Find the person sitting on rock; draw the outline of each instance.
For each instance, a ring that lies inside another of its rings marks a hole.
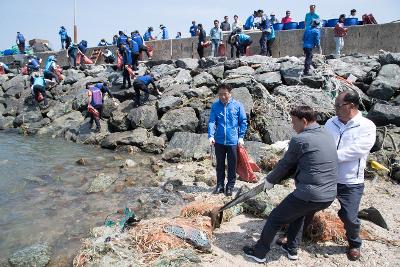
[[[41,73],[40,71],[37,71],[31,74],[30,80],[32,92],[33,95],[35,100],[39,103],[43,101],[44,104],[44,108],[46,108],[48,104],[48,102],[45,89],[46,89],[46,83],[45,78]]]
[[[96,125],[96,132],[100,132],[101,128],[100,121],[101,116],[103,107],[103,95],[101,91],[101,89],[96,86],[87,85],[88,93],[88,111],[90,115],[90,119],[89,124],[91,129],[93,125],[94,121]]]
[[[57,60],[55,57],[56,56],[49,56],[46,62],[46,64],[44,70],[44,78],[47,79],[51,80],[54,78],[57,83],[59,84],[60,82],[59,77],[55,74],[57,66],[56,64]]]
[[[234,35],[231,39],[231,43],[235,45],[237,49],[236,50],[236,57],[243,56],[246,54],[247,47],[251,45],[252,41],[251,37],[249,35],[242,33],[241,33]]]
[[[135,98],[134,107],[137,107],[141,105],[140,100],[140,91],[144,91],[145,93],[145,98],[143,102],[147,101],[149,97],[149,90],[148,85],[151,84],[158,95],[159,96],[163,95],[162,94],[157,88],[154,82],[155,80],[154,75],[152,74],[146,74],[148,75],[139,76],[134,80],[133,85],[135,92]]]

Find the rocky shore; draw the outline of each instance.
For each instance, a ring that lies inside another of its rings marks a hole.
[[[43,108],[33,103],[29,85],[29,76],[10,74],[0,76],[0,130],[17,131],[22,134],[57,137],[78,143],[101,146],[106,149],[134,153],[140,150],[155,155],[150,165],[155,177],[153,186],[162,192],[168,192],[162,199],[177,198],[186,203],[202,200],[207,201],[226,202],[228,198],[210,197],[215,177],[209,158],[209,147],[207,137],[207,122],[212,103],[217,99],[216,90],[218,84],[229,84],[233,87],[232,96],[244,104],[250,122],[244,145],[251,156],[266,173],[283,153],[271,144],[289,139],[294,133],[291,127],[289,112],[291,105],[308,105],[317,110],[319,123],[323,123],[334,114],[334,99],[338,92],[348,89],[356,90],[361,95],[363,113],[378,125],[378,137],[371,158],[391,169],[390,174],[378,171],[369,166],[367,172],[367,187],[361,207],[366,208],[372,205],[380,210],[389,225],[389,232],[367,222],[366,229],[380,237],[382,242],[366,241],[365,253],[358,266],[369,264],[392,266],[399,262],[399,245],[382,240],[399,240],[399,206],[396,200],[399,195],[400,166],[398,152],[400,137],[400,53],[383,52],[372,56],[357,54],[337,58],[315,55],[313,62],[312,76],[301,76],[304,58],[289,57],[277,58],[253,56],[230,60],[224,58],[184,59],[173,61],[150,61],[139,65],[139,75],[149,70],[157,78],[156,85],[163,93],[160,98],[151,95],[148,102],[137,108],[133,108],[134,88],[121,89],[122,75],[111,66],[101,65],[88,66],[81,70],[64,70],[65,79],[62,83],[49,89],[49,107]],[[74,262],[75,266],[131,266],[153,264],[158,266],[191,265],[216,266],[238,265],[242,266],[253,265],[242,257],[240,249],[244,242],[250,242],[261,232],[264,217],[292,188],[294,184],[279,185],[261,199],[241,207],[221,228],[208,235],[211,245],[211,254],[200,254],[190,246],[175,248],[184,258],[159,253],[157,257],[145,262],[137,258],[138,251],[127,246],[131,241],[129,235],[135,228],[116,237],[118,230],[112,231],[105,226],[94,230],[91,237],[84,241],[82,248]],[[320,263],[328,266],[349,265],[344,255],[344,243],[306,243],[302,249],[302,259],[297,263],[308,266]],[[101,133],[96,133],[90,128],[87,113],[87,95],[85,84],[109,81],[117,104],[110,99],[105,99]],[[269,259],[275,267],[282,264],[292,265],[275,247]],[[88,191],[94,193],[103,190],[94,181]],[[100,177],[110,187],[118,178]],[[87,252],[98,246],[100,241],[102,248],[92,255]],[[105,243],[102,239],[113,235],[114,241]],[[350,75],[356,78],[353,84],[345,81]],[[334,213],[339,205],[335,204],[328,208]],[[153,216],[157,217],[157,205],[152,210]],[[49,251],[45,246],[38,247],[44,251]],[[245,183],[238,182],[237,188]]]

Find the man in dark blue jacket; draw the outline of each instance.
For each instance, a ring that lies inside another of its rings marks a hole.
[[[192,24],[189,30],[189,31],[191,35],[191,37],[195,37],[197,34],[197,30],[198,28],[195,21],[192,21]]]
[[[145,98],[143,102],[147,101],[148,100],[150,91],[149,90],[148,85],[151,84],[156,92],[159,96],[163,94],[162,93],[158,91],[158,90],[154,82],[155,80],[153,74],[146,74],[148,75],[139,76],[134,80],[133,85],[135,92],[135,100],[134,107],[137,107],[141,105],[140,100],[140,91],[144,91],[145,93]]]
[[[23,34],[19,32],[17,32],[16,41],[16,43],[18,47],[21,54],[25,53],[25,38]]]
[[[231,87],[228,85],[221,84],[218,89],[218,93],[219,99],[212,106],[208,126],[208,136],[210,144],[215,146],[216,161],[217,185],[213,193],[215,194],[224,193],[225,173],[225,162],[226,156],[228,163],[228,179],[225,192],[226,196],[231,196],[236,180],[237,154],[237,146],[244,144],[243,138],[244,138],[247,128],[247,120],[245,111],[243,105],[239,102],[231,97]]]
[[[129,48],[131,52],[132,60],[132,67],[134,71],[137,71],[138,69],[139,51],[139,47],[138,43],[134,41],[131,37],[128,37],[127,41]]]
[[[121,87],[121,89],[124,89],[129,88],[132,86],[131,83],[130,75],[128,69],[132,63],[132,58],[131,51],[128,45],[126,44],[127,45],[120,44],[119,46],[119,50],[122,55],[123,61],[123,83]],[[128,82],[128,87],[126,87],[126,82]]]
[[[309,70],[312,63],[313,53],[313,49],[316,47],[320,47],[320,31],[318,28],[320,21],[318,20],[313,20],[311,23],[311,28],[307,28],[304,33],[303,38],[303,48],[305,55],[304,71],[303,72],[304,75],[309,75]]]
[[[329,207],[336,197],[337,192],[338,158],[336,151],[336,145],[334,139],[330,133],[316,122],[317,114],[313,109],[307,106],[299,106],[290,111],[293,128],[297,133],[290,141],[288,150],[283,157],[265,179],[264,188],[266,190],[272,189],[274,185],[279,183],[283,180],[293,176],[295,183],[296,189],[283,200],[269,215],[261,234],[260,238],[254,246],[245,246],[243,250],[246,256],[260,263],[264,263],[268,252],[277,232],[282,225],[289,224],[287,244],[282,245],[282,249],[287,255],[290,260],[298,260],[298,255],[297,251],[301,241],[305,217],[316,212]]]
[[[144,51],[149,59],[151,59],[151,55],[149,53],[147,48],[144,44],[144,41],[138,30],[136,30],[132,33],[131,34],[132,40],[134,40],[139,46],[139,54],[140,54]]]
[[[61,26],[59,32],[59,34],[60,36],[62,49],[64,49],[64,43],[66,42],[67,36],[68,35],[66,30],[64,26]]]

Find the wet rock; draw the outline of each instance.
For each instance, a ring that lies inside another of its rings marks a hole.
[[[170,96],[165,96],[167,97],[163,97],[157,102],[158,112],[160,112],[162,114],[170,110],[180,107],[183,103],[182,99],[180,97]]]
[[[175,79],[175,83],[182,84],[187,84],[191,82],[192,80],[192,78],[190,74],[190,71],[186,70],[180,70],[178,74],[176,75]]]
[[[166,149],[164,155],[168,153],[174,149],[179,149],[183,150],[183,154],[182,154],[181,158],[187,160],[201,160],[208,157],[208,152],[209,146],[207,134],[198,134],[187,132],[176,132],[173,136],[168,145]],[[171,152],[172,156],[176,152]]]
[[[377,126],[384,126],[389,124],[393,124],[397,126],[400,126],[400,106],[393,106],[385,104],[378,103],[373,106],[373,107],[369,112],[367,116],[367,118],[368,118],[373,121],[376,125]]]
[[[153,128],[158,122],[158,117],[156,108],[153,106],[149,106],[145,105],[147,106],[141,106],[137,108],[132,109],[128,115],[127,117],[130,122],[131,127],[134,129],[140,127],[144,128],[149,129]]]
[[[65,79],[63,81],[64,84],[73,84],[77,82],[79,80],[85,77],[85,75],[83,72],[73,69],[69,69],[65,71],[63,71],[63,75],[65,75]]]
[[[383,52],[379,54],[379,61],[382,65],[391,64],[395,64],[400,65],[400,53],[396,53],[386,52],[383,51]]]
[[[197,75],[193,78],[193,85],[194,87],[209,86],[213,86],[217,83],[216,82],[212,75],[206,72],[203,72]]]
[[[250,77],[238,76],[231,76],[221,81],[221,84],[227,84],[231,86],[232,88],[241,87],[246,87],[251,86],[252,82],[252,78]]]
[[[197,88],[193,88],[186,92],[185,91],[185,95],[190,99],[191,98],[206,98],[213,95],[213,92],[208,87],[204,86]]]
[[[14,121],[14,127],[18,127],[25,123],[28,123],[26,124],[37,122],[43,119],[42,115],[40,112],[36,111],[31,111],[29,112],[23,113],[17,116]]]
[[[232,97],[242,103],[245,109],[246,113],[246,114],[250,115],[251,111],[252,110],[254,105],[252,97],[248,89],[244,87],[239,87],[241,88],[235,88],[231,91]]]
[[[109,174],[101,173],[97,175],[96,176],[92,181],[89,187],[86,192],[89,193],[94,193],[107,191],[112,184],[118,179],[118,176],[115,174]]]
[[[269,90],[273,90],[276,87],[282,84],[281,76],[280,72],[264,72],[266,73],[259,74],[254,77],[256,81],[262,84],[265,88]]]
[[[393,64],[387,64],[382,67],[376,79],[372,83],[367,91],[367,95],[376,98],[383,100],[388,100],[392,98],[396,94],[400,92],[400,66]]]
[[[209,68],[207,71],[209,73],[213,76],[215,80],[219,80],[223,79],[224,71],[224,66],[220,65],[222,66],[217,66]]]
[[[13,122],[15,118],[10,116],[6,117],[4,117],[0,115],[0,130],[4,130],[9,128],[13,128]]]
[[[151,68],[151,72],[157,80],[160,79],[161,79],[168,75],[174,75],[178,73],[179,71],[173,65],[165,64],[160,64],[162,65],[158,65]]]
[[[225,71],[224,76],[226,77],[238,75],[241,76],[249,76],[254,75],[255,72],[254,69],[248,66],[242,66],[237,68]]]
[[[183,131],[188,131],[195,132],[198,125],[198,119],[195,112],[192,108],[188,107],[183,107],[183,108],[172,110],[164,114],[158,124],[157,123],[156,130],[161,134],[166,134],[170,138],[174,132]]]
[[[51,247],[46,243],[41,244],[37,244],[27,247],[12,254],[9,260],[9,264],[14,267],[44,267],[49,263],[51,255]]]
[[[51,122],[49,118],[44,118],[44,119],[37,122],[34,122],[22,125],[24,126],[24,131],[29,135],[33,135],[37,133],[40,129],[50,124]]]
[[[148,138],[148,133],[146,129],[142,128],[138,128],[132,131],[131,131],[112,133],[107,136],[101,143],[102,148],[106,148],[113,149],[120,145],[131,145],[140,147],[144,147],[143,146]]]
[[[179,59],[175,61],[175,63],[176,67],[188,70],[193,70],[198,68],[199,66],[198,60],[197,59],[187,58],[182,58],[184,59]]]

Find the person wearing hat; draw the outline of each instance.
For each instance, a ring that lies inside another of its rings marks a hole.
[[[159,28],[161,29],[161,38],[162,40],[166,40],[169,39],[169,36],[167,28],[162,24],[161,23]]]
[[[316,7],[317,6],[313,4],[311,5],[310,6],[310,12],[306,14],[305,19],[305,28],[311,28],[311,23],[313,20],[320,19],[319,15],[315,12]]]
[[[316,47],[320,47],[320,31],[318,28],[319,24],[320,26],[320,22],[318,19],[314,19],[311,23],[310,28],[306,28],[306,29],[303,36],[303,48],[305,55],[304,71],[303,72],[304,75],[309,75],[309,70],[312,63],[313,53],[313,49]]]
[[[149,27],[147,31],[144,33],[143,37],[144,41],[149,41],[154,40],[157,38],[152,36],[152,34],[153,30],[154,32],[153,27]]]
[[[276,23],[279,23],[279,21],[276,17],[274,13],[271,13],[270,16],[270,24],[272,25]]]
[[[356,9],[352,9],[350,12],[350,16],[349,14],[348,18],[357,18],[356,15]]]
[[[66,43],[67,37],[67,32],[64,26],[61,26],[59,32],[59,33],[61,40],[61,44],[63,50],[64,48],[64,43]]]

